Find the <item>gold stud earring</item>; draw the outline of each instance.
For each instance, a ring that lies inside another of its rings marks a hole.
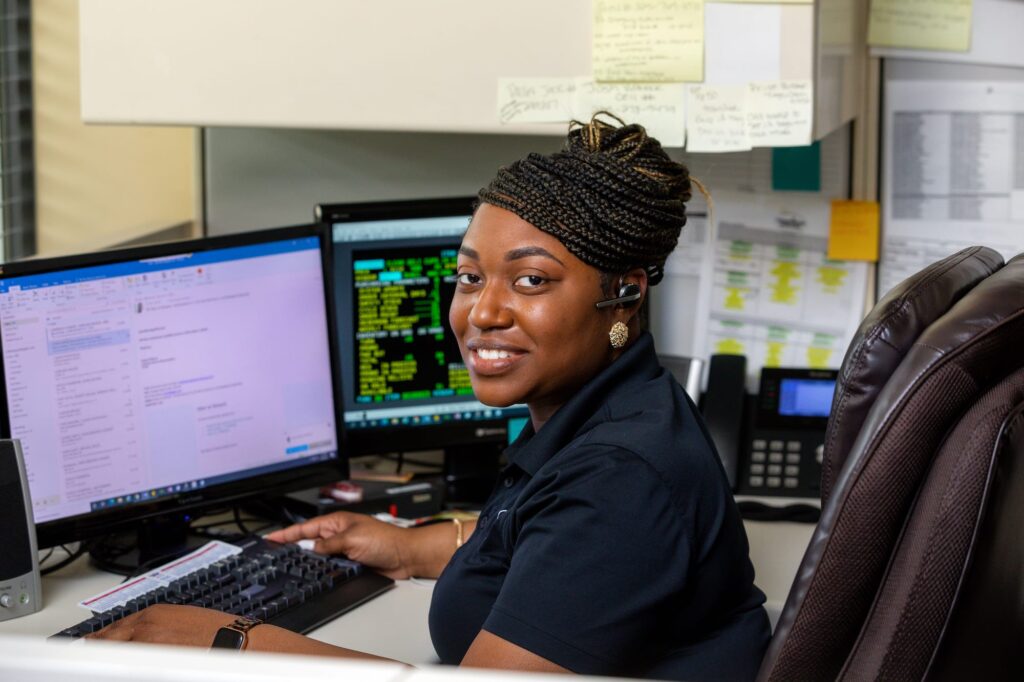
[[[623,322],[617,321],[612,326],[609,332],[609,337],[611,346],[616,349],[624,347],[629,337],[629,329]]]

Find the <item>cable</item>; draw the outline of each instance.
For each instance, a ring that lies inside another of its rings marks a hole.
[[[86,552],[86,548],[85,543],[80,543],[78,548],[74,551],[69,550],[64,544],[59,546],[69,555],[54,565],[40,568],[40,575],[47,575],[56,571],[72,563]],[[44,557],[44,561],[52,555],[53,551],[51,548],[51,552]]]

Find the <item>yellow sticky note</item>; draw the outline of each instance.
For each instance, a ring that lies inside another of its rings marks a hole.
[[[623,2],[619,0],[593,0],[592,69],[596,81],[635,82],[703,82],[704,64],[704,0],[661,0],[657,2]]]
[[[831,217],[828,247],[828,258],[834,260],[859,260],[877,262],[879,253],[879,206],[878,202],[834,200],[831,206]]]
[[[972,7],[972,0],[871,0],[868,39],[869,45],[893,47],[967,52],[970,47]]]

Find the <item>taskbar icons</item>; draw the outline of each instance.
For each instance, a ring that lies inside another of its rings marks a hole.
[[[114,508],[141,502],[146,502],[172,495],[194,491],[206,487],[208,483],[206,479],[199,479],[186,482],[160,487],[94,501],[90,503],[90,510],[94,511]]]
[[[350,429],[361,428],[374,428],[398,426],[422,426],[446,423],[500,419],[503,415],[503,410],[499,409],[480,410],[438,414],[417,415],[397,417],[398,416],[376,419],[367,419],[351,421],[346,421],[345,426]]]

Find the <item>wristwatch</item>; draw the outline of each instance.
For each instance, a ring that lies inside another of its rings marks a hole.
[[[260,620],[243,617],[239,617],[235,621],[228,625],[220,628],[217,632],[211,645],[211,649],[226,649],[239,651],[244,649],[248,640],[247,632],[264,622]]]

